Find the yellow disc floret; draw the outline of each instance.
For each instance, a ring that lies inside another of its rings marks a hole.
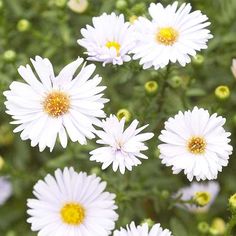
[[[174,28],[170,27],[163,27],[165,28],[160,28],[157,33],[156,38],[157,42],[161,44],[163,44],[167,46],[171,46],[172,45],[177,41],[179,34]]]
[[[70,107],[70,100],[69,96],[65,93],[60,91],[54,91],[48,94],[43,102],[43,108],[45,112],[49,115],[53,117],[58,117],[67,113]]]
[[[83,206],[77,203],[75,203],[71,202],[73,203],[68,203],[63,206],[60,212],[61,216],[63,222],[70,225],[79,225],[83,223],[85,216],[85,210]]]
[[[202,207],[207,205],[207,203],[208,205],[211,199],[211,197],[210,193],[206,192],[196,192],[193,199],[194,199],[195,203],[200,206]]]
[[[206,142],[204,138],[202,137],[196,136],[194,136],[190,138],[187,143],[187,147],[188,151],[192,153],[193,154],[203,154],[205,152],[206,146]]]
[[[106,43],[106,47],[110,49],[111,48],[115,48],[117,53],[117,57],[119,55],[121,46],[118,42],[114,41],[109,41]]]

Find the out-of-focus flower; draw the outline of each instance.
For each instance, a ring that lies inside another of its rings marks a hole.
[[[227,99],[230,95],[230,90],[228,86],[221,85],[219,86],[215,89],[215,96],[220,99],[223,100]]]
[[[233,59],[232,62],[231,70],[235,78],[236,78],[236,59]]]
[[[62,8],[63,6],[64,8],[67,2],[67,0],[54,0],[54,4],[58,7]]]
[[[0,171],[3,167],[5,162],[4,161],[3,157],[1,155],[0,158]]]
[[[203,212],[207,212],[217,196],[219,192],[220,188],[218,183],[213,181],[210,182],[206,183],[201,183],[193,182],[190,186],[186,187],[183,188],[178,191],[176,195],[177,196],[181,195],[181,200],[187,201],[191,199],[197,203],[199,205],[189,204],[187,203],[183,205],[177,205],[185,208],[189,211],[195,213]]]
[[[205,57],[203,55],[197,54],[195,54],[197,55],[193,57],[192,63],[197,66],[199,66],[203,64],[205,60]]]
[[[81,172],[79,173],[75,172],[73,168],[64,168],[64,170],[57,169],[55,172],[55,177],[48,174],[44,180],[39,180],[34,187],[33,193],[37,199],[28,199],[27,204],[29,208],[27,212],[30,216],[27,221],[31,226],[32,231],[39,231],[39,235],[44,236],[64,235],[69,236],[79,235],[83,236],[90,235],[98,235],[97,232],[101,235],[108,236],[115,227],[115,221],[119,218],[115,211],[117,207],[114,200],[116,195],[104,191],[106,187],[106,182],[101,182],[100,178],[93,175],[88,176],[86,173]]]
[[[120,120],[124,117],[126,122],[129,122],[131,118],[131,112],[130,114],[129,110],[123,108],[123,109],[118,110],[117,114],[117,118]]]
[[[88,0],[69,0],[68,5],[69,8],[73,11],[77,13],[82,13],[86,11],[89,5]]]
[[[210,234],[213,230],[215,234],[212,235],[224,235],[226,230],[226,225],[225,221],[221,218],[214,218],[210,228]]]
[[[160,159],[162,159],[162,163],[168,166],[172,166],[173,174],[178,174],[183,170],[189,181],[192,181],[194,177],[199,181],[208,179],[209,180],[216,179],[219,171],[221,172],[223,166],[227,166],[229,157],[232,153],[233,147],[229,144],[230,140],[229,137],[231,133],[225,131],[223,126],[227,119],[220,117],[216,113],[210,116],[209,111],[196,107],[191,111],[179,112],[174,118],[170,118],[165,123],[165,129],[161,131],[159,138],[163,143],[158,146],[160,150]]]
[[[3,55],[3,59],[7,62],[13,62],[15,60],[16,56],[16,52],[13,50],[9,50],[5,51]]]
[[[117,171],[118,167],[122,174],[124,174],[126,167],[130,172],[132,169],[132,167],[141,164],[140,158],[145,159],[149,158],[140,152],[149,149],[143,142],[148,140],[153,137],[153,133],[139,133],[149,125],[146,125],[137,129],[138,121],[134,120],[126,130],[124,130],[125,118],[123,118],[119,121],[117,117],[113,115],[109,115],[111,116],[102,121],[102,126],[103,130],[97,131],[95,132],[100,139],[96,142],[105,146],[104,147],[100,147],[90,152],[91,155],[90,160],[98,162],[103,163],[102,169],[106,169],[109,165],[113,164],[113,171]]]
[[[127,10],[128,4],[126,0],[117,0],[116,3],[116,9],[120,10],[121,11],[125,10],[126,8]]]
[[[141,225],[135,226],[135,224],[133,221],[131,224],[126,226],[126,229],[122,228],[119,229],[121,230],[116,230],[113,235],[114,236],[172,236],[172,234],[168,229],[164,229],[164,231],[160,225],[161,224],[156,224],[149,230],[148,224],[146,223]]]
[[[74,75],[79,66],[83,63],[83,59],[79,58],[62,69],[58,76],[55,76],[52,65],[49,60],[36,56],[35,60],[30,59],[40,80],[39,81],[29,65],[19,67],[18,71],[26,83],[18,82],[13,82],[10,86],[10,90],[3,92],[7,99],[5,103],[7,109],[6,113],[12,116],[15,121],[10,123],[18,125],[13,132],[21,132],[21,136],[22,140],[30,139],[33,147],[38,145],[41,152],[48,146],[52,152],[58,135],[60,140],[62,147],[66,148],[68,139],[67,134],[72,141],[82,144],[86,144],[86,138],[91,139],[95,137],[93,133],[95,130],[93,125],[100,123],[99,118],[104,118],[105,114],[102,109],[108,100],[103,98],[101,93],[106,87],[97,85],[101,82],[102,78],[96,75],[92,78],[91,77],[94,72],[96,67],[92,64],[88,66],[84,65],[78,75]]]
[[[104,67],[107,63],[111,63],[114,65],[120,65],[124,62],[130,61],[131,57],[128,55],[133,47],[134,45],[134,38],[133,31],[128,22],[125,22],[124,17],[122,14],[118,16],[114,13],[109,15],[105,13],[98,17],[93,17],[93,27],[88,25],[80,31],[84,38],[77,41],[80,45],[87,49],[88,60],[103,62]]]
[[[147,81],[144,86],[146,93],[152,95],[156,94],[158,90],[158,83],[155,81]]]
[[[146,18],[142,17],[135,21],[134,28],[136,35],[137,42],[134,49],[132,51],[134,54],[134,59],[141,59],[140,62],[144,69],[149,68],[153,66],[156,69],[163,68],[170,62],[174,63],[179,62],[181,66],[185,66],[186,64],[191,62],[190,56],[195,56],[197,51],[207,48],[207,42],[212,36],[206,27],[210,25],[208,18],[199,11],[190,12],[192,8],[190,4],[183,3],[177,10],[178,2],[174,2],[173,4],[164,8],[160,2],[156,4],[152,3],[149,8],[149,14],[153,17],[151,21]]]
[[[28,31],[30,29],[30,25],[31,25],[29,21],[26,19],[22,19],[18,21],[17,26],[18,31],[23,32]]]
[[[12,194],[12,185],[10,181],[9,181],[7,177],[3,176],[1,176],[0,179],[0,205],[2,205],[9,199]]]
[[[182,85],[183,78],[181,76],[175,75],[173,76],[171,76],[168,82],[169,82],[170,86],[174,88],[176,88],[180,87],[181,83]]]
[[[209,224],[207,222],[203,221],[204,222],[200,222],[198,225],[198,231],[203,234],[205,234],[209,232]]]
[[[236,193],[232,195],[229,199],[229,203],[230,209],[234,212],[236,212]]]

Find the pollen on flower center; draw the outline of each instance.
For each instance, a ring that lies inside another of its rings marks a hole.
[[[204,138],[202,137],[195,136],[190,138],[187,144],[188,151],[194,154],[203,154],[205,152],[206,146],[206,142]]]
[[[167,46],[171,46],[172,45],[177,41],[179,34],[174,28],[170,27],[164,27],[159,29],[157,35],[156,34],[156,39],[158,42]]]
[[[77,203],[75,203],[71,202],[73,203],[68,203],[63,206],[60,212],[61,216],[62,219],[64,223],[71,225],[79,225],[84,221],[85,215],[85,211],[84,207]]]
[[[114,41],[109,41],[106,43],[106,47],[110,49],[111,47],[112,49],[112,47],[116,49],[116,50],[118,56],[120,52],[120,48],[121,46],[118,42]]]
[[[43,108],[46,113],[53,117],[57,117],[67,113],[70,107],[70,100],[69,96],[65,93],[60,91],[55,91],[48,94],[43,102]]]

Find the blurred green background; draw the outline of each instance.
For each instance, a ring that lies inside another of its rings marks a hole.
[[[236,126],[236,81],[230,70],[232,58],[236,57],[236,0],[195,0],[189,1],[195,10],[199,9],[209,17],[211,24],[210,28],[214,37],[209,43],[209,48],[201,53],[204,58],[197,58],[185,68],[175,65],[171,67],[171,73],[165,81],[167,88],[162,90],[164,70],[144,70],[135,62],[127,63],[119,67],[107,65],[104,69],[100,63],[96,63],[98,72],[103,78],[103,84],[108,86],[105,92],[106,96],[110,101],[105,108],[106,114],[116,114],[119,109],[124,108],[129,110],[133,119],[138,119],[141,124],[150,124],[147,130],[155,132],[155,136],[149,143],[148,160],[144,160],[142,164],[124,175],[112,172],[111,168],[101,172],[99,164],[89,161],[89,151],[97,147],[94,140],[88,142],[87,147],[71,142],[65,151],[58,144],[52,153],[46,150],[40,154],[37,148],[31,148],[29,141],[21,141],[18,134],[13,134],[14,127],[8,123],[12,120],[5,113],[4,99],[2,92],[8,89],[10,83],[15,80],[22,80],[17,72],[17,67],[30,63],[29,58],[39,55],[50,59],[54,67],[56,73],[68,63],[80,56],[85,58],[84,51],[76,42],[81,37],[80,29],[87,24],[91,24],[92,17],[107,12],[124,13],[127,20],[133,15],[147,15],[147,8],[151,2],[160,2],[147,0],[88,0],[89,5],[85,12],[79,14],[68,8],[66,0],[0,0],[0,88],[1,92],[0,101],[0,154],[5,162],[0,171],[0,176],[8,175],[13,185],[13,195],[0,209],[0,236],[13,236],[22,235],[27,236],[38,235],[30,231],[30,226],[26,222],[26,199],[32,197],[32,190],[34,183],[48,173],[52,173],[57,167],[74,166],[77,171],[85,171],[89,173],[96,173],[108,182],[108,190],[117,194],[118,212],[120,216],[117,227],[123,226],[133,220],[139,223],[148,217],[172,230],[175,236],[199,236],[198,226],[199,222],[205,221],[210,224],[215,217],[220,217],[227,221],[230,215],[227,208],[227,202],[230,195],[236,192],[236,166],[235,153],[231,156],[229,164],[218,177],[221,188],[220,194],[207,214],[195,215],[174,207],[170,196],[180,188],[189,183],[183,174],[172,175],[171,169],[162,165],[158,157],[157,138],[165,120],[179,111],[189,109],[196,105],[206,108],[212,113],[216,112],[227,118],[226,129],[232,133],[232,144],[235,148]],[[227,85],[231,92],[230,98],[223,100],[218,99],[214,94],[215,88],[220,85]],[[152,96],[145,91],[144,84],[151,79],[160,84],[158,92]],[[174,2],[169,0],[159,1],[165,5]]]

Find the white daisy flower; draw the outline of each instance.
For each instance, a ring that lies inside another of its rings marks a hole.
[[[3,93],[7,99],[5,103],[7,110],[6,112],[11,115],[14,120],[12,124],[20,125],[13,132],[21,132],[21,136],[22,140],[30,139],[32,147],[38,144],[41,152],[48,146],[52,152],[58,135],[64,149],[67,145],[67,134],[73,142],[77,141],[81,144],[86,144],[86,138],[90,139],[94,138],[94,129],[93,125],[99,122],[98,118],[106,116],[103,110],[104,105],[108,100],[103,98],[101,93],[106,87],[97,85],[101,82],[102,78],[97,75],[92,78],[91,77],[95,69],[95,65],[84,65],[78,75],[74,75],[77,69],[82,64],[83,59],[79,58],[62,69],[58,76],[54,76],[53,68],[49,60],[36,56],[35,60],[31,59],[31,61],[37,74],[36,76],[29,65],[19,67],[18,71],[26,83],[18,82],[13,82],[10,86],[10,90]]]
[[[131,58],[128,54],[134,45],[134,37],[132,28],[130,27],[130,23],[124,21],[124,17],[122,14],[118,16],[114,13],[109,15],[105,13],[98,17],[93,17],[93,27],[87,24],[86,28],[81,29],[81,33],[84,38],[77,41],[82,46],[87,49],[88,60],[103,62],[104,67],[107,63],[111,63],[114,65],[122,65],[123,63],[131,60]]]
[[[149,149],[143,142],[148,140],[153,137],[153,133],[139,133],[148,126],[148,125],[136,129],[139,122],[135,119],[126,130],[124,130],[125,116],[119,121],[117,117],[113,115],[109,115],[111,116],[102,121],[102,126],[103,130],[97,131],[95,132],[100,139],[96,142],[106,146],[100,147],[90,152],[91,155],[90,160],[98,162],[103,163],[102,169],[106,169],[109,165],[113,164],[113,170],[116,172],[118,168],[123,175],[126,168],[131,171],[133,166],[141,164],[140,158],[145,159],[149,158],[140,152]]]
[[[148,223],[137,226],[136,227],[134,222],[133,222],[129,225],[131,226],[127,225],[126,229],[122,228],[118,231],[119,230],[114,231],[114,232],[113,236],[172,236],[172,234],[168,229],[164,229],[164,231],[160,225],[161,224],[155,224],[149,231]]]
[[[183,170],[189,180],[192,181],[195,176],[197,181],[206,179],[211,180],[217,178],[217,173],[222,171],[222,166],[227,166],[229,157],[232,153],[233,147],[229,145],[230,139],[228,138],[231,134],[225,131],[223,127],[226,120],[220,116],[217,117],[216,113],[210,116],[208,111],[203,109],[195,107],[192,111],[179,112],[174,118],[169,118],[167,122],[165,122],[165,130],[162,130],[159,139],[164,143],[159,145],[160,153],[160,159],[162,159],[162,163],[168,166],[172,166],[173,174],[178,174]]]
[[[190,4],[183,4],[177,9],[178,5],[177,1],[170,5],[169,4],[165,9],[160,2],[156,4],[152,3],[149,8],[149,13],[152,18],[151,21],[146,18],[142,17],[135,21],[134,26],[137,42],[135,47],[132,52],[135,54],[133,59],[141,59],[140,62],[144,69],[154,66],[155,69],[163,68],[170,62],[176,63],[178,61],[182,67],[191,61],[190,56],[195,56],[197,51],[207,48],[207,42],[212,36],[206,27],[210,25],[208,18],[199,11],[190,12],[192,8]]]
[[[186,201],[187,201],[191,199],[197,199],[197,202],[202,203],[203,206],[197,206],[194,204],[184,204],[184,208],[191,212],[196,213],[198,213],[207,212],[211,206],[214,202],[219,192],[220,188],[219,184],[215,181],[211,181],[206,183],[201,183],[193,182],[190,186],[180,189],[176,195],[177,196],[181,195],[181,200]],[[182,205],[178,205],[178,206],[183,207]]]
[[[75,172],[73,168],[64,168],[64,170],[57,169],[55,172],[55,177],[48,174],[44,180],[39,180],[34,187],[33,193],[37,199],[28,199],[27,204],[29,208],[27,212],[30,216],[27,221],[31,226],[32,231],[39,231],[38,236],[74,236],[76,235],[87,236],[95,235],[98,236],[108,236],[114,228],[118,216],[115,210],[117,207],[114,201],[115,195],[104,191],[106,187],[106,182],[101,182],[100,178],[93,175],[87,176],[87,174],[82,172],[79,173]]]
[[[4,204],[10,197],[12,194],[12,186],[11,182],[6,178],[8,177],[1,176],[0,179],[0,206]]]

